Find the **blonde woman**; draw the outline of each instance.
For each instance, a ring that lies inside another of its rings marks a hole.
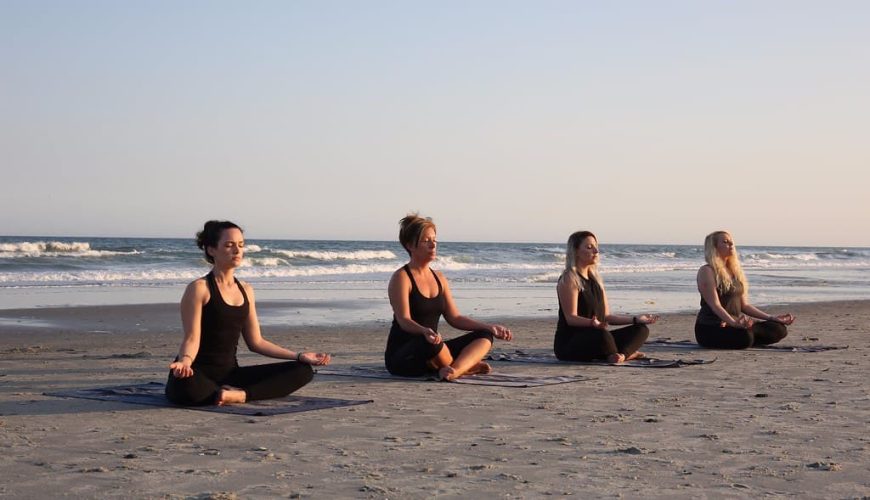
[[[489,351],[495,338],[508,341],[512,338],[511,330],[501,325],[484,323],[460,314],[454,302],[448,282],[442,273],[431,269],[430,264],[435,260],[437,248],[436,228],[431,219],[412,214],[401,219],[399,240],[409,255],[410,261],[392,275],[387,289],[394,316],[385,351],[385,366],[391,374],[403,376],[415,376],[437,372],[442,380],[450,381],[462,376],[490,372],[492,368],[482,359]],[[442,314],[452,327],[470,332],[446,342],[438,332],[438,324]]]
[[[732,236],[727,231],[717,231],[707,235],[705,242],[705,256],[706,264],[699,269],[697,276],[697,286],[701,295],[700,310],[696,318],[695,329],[696,341],[703,347],[722,349],[743,349],[756,345],[767,345],[775,343],[787,336],[787,326],[795,320],[792,314],[771,315],[750,304],[748,298],[748,284],[740,264]]]
[[[566,267],[558,282],[559,316],[554,343],[555,354],[558,359],[566,361],[589,361],[602,359],[615,364],[644,356],[639,350],[649,335],[648,325],[656,322],[659,316],[648,314],[632,316],[611,314],[604,287],[598,274],[599,250],[597,238],[590,231],[577,231],[569,237],[566,253]],[[610,331],[606,328],[610,325],[629,325],[622,328]]]

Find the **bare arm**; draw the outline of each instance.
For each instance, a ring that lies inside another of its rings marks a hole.
[[[572,280],[566,279],[560,279],[557,285],[557,291],[559,302],[568,325],[575,327],[583,327],[606,328],[605,324],[595,317],[590,318],[579,316],[577,304],[580,291],[576,284]]]
[[[193,375],[192,365],[198,352],[200,343],[202,309],[209,299],[209,291],[204,279],[199,279],[187,285],[181,301],[180,308],[184,337],[177,356],[177,360],[170,364],[170,368],[174,376],[178,378],[185,378]]]
[[[444,296],[444,316],[446,321],[453,327],[460,330],[472,331],[475,330],[484,330],[492,333],[495,338],[510,341],[512,338],[512,332],[504,325],[484,323],[460,314],[454,300],[447,280],[442,273],[437,272],[439,278],[441,282]]]
[[[243,329],[242,334],[248,348],[253,352],[266,356],[278,359],[289,359],[303,362],[314,365],[324,365],[329,363],[331,356],[325,353],[304,352],[298,352],[287,349],[271,342],[262,337],[256,309],[256,303],[253,289],[248,283],[242,282],[249,304],[249,314]]]
[[[772,321],[781,323],[785,325],[789,325],[794,321],[794,317],[792,314],[788,313],[780,315],[772,315],[764,312],[748,302],[747,297],[744,297],[742,307],[742,312],[747,315],[761,320]]]

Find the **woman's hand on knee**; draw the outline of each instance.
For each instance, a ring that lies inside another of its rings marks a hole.
[[[425,340],[431,344],[436,345],[442,342],[442,339],[439,333],[430,328],[424,335]]]
[[[780,323],[787,326],[792,324],[795,319],[793,315],[789,313],[785,314],[779,315],[772,317],[773,321]]]
[[[490,330],[494,337],[498,339],[507,341],[511,341],[513,337],[512,333],[509,328],[502,325],[491,325]]]
[[[176,361],[168,365],[173,375],[177,378],[187,378],[193,375],[194,371],[190,365],[181,361]]]
[[[327,365],[331,360],[331,355],[327,353],[303,352],[298,355],[298,361],[309,365],[318,366]]]
[[[636,324],[652,324],[656,322],[659,318],[659,316],[654,314],[643,314],[636,317]]]

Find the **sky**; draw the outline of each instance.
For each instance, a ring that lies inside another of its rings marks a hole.
[[[573,230],[592,229],[603,243],[700,244],[712,230],[728,229],[742,245],[870,246],[870,2],[833,0],[539,1],[160,1],[0,0],[0,235],[189,237],[208,219],[231,219],[244,227],[249,238],[394,240],[400,218],[413,210],[436,220],[440,240],[563,242]]]

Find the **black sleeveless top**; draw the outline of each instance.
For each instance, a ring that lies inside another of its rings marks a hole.
[[[234,279],[243,296],[243,304],[239,306],[233,306],[228,304],[223,300],[212,272],[205,277],[210,293],[210,299],[202,308],[200,343],[199,350],[195,359],[194,365],[199,364],[226,365],[237,366],[236,356],[239,337],[249,314],[249,302],[244,289],[238,279]]]
[[[578,315],[587,318],[591,318],[594,316],[601,322],[605,322],[605,312],[603,291],[597,280],[584,278],[577,273],[582,289],[578,295],[577,304]],[[565,332],[578,327],[573,327],[568,324],[560,302],[559,307],[559,315],[556,333]]]
[[[438,294],[433,297],[426,297],[421,294],[411,273],[409,266],[405,265],[403,269],[409,277],[412,287],[409,299],[409,305],[411,318],[420,325],[437,331],[439,321],[444,309],[443,302],[443,289],[437,274],[430,269],[436,281],[438,288]],[[401,329],[394,315],[392,325],[387,344],[387,353],[417,336]]]

